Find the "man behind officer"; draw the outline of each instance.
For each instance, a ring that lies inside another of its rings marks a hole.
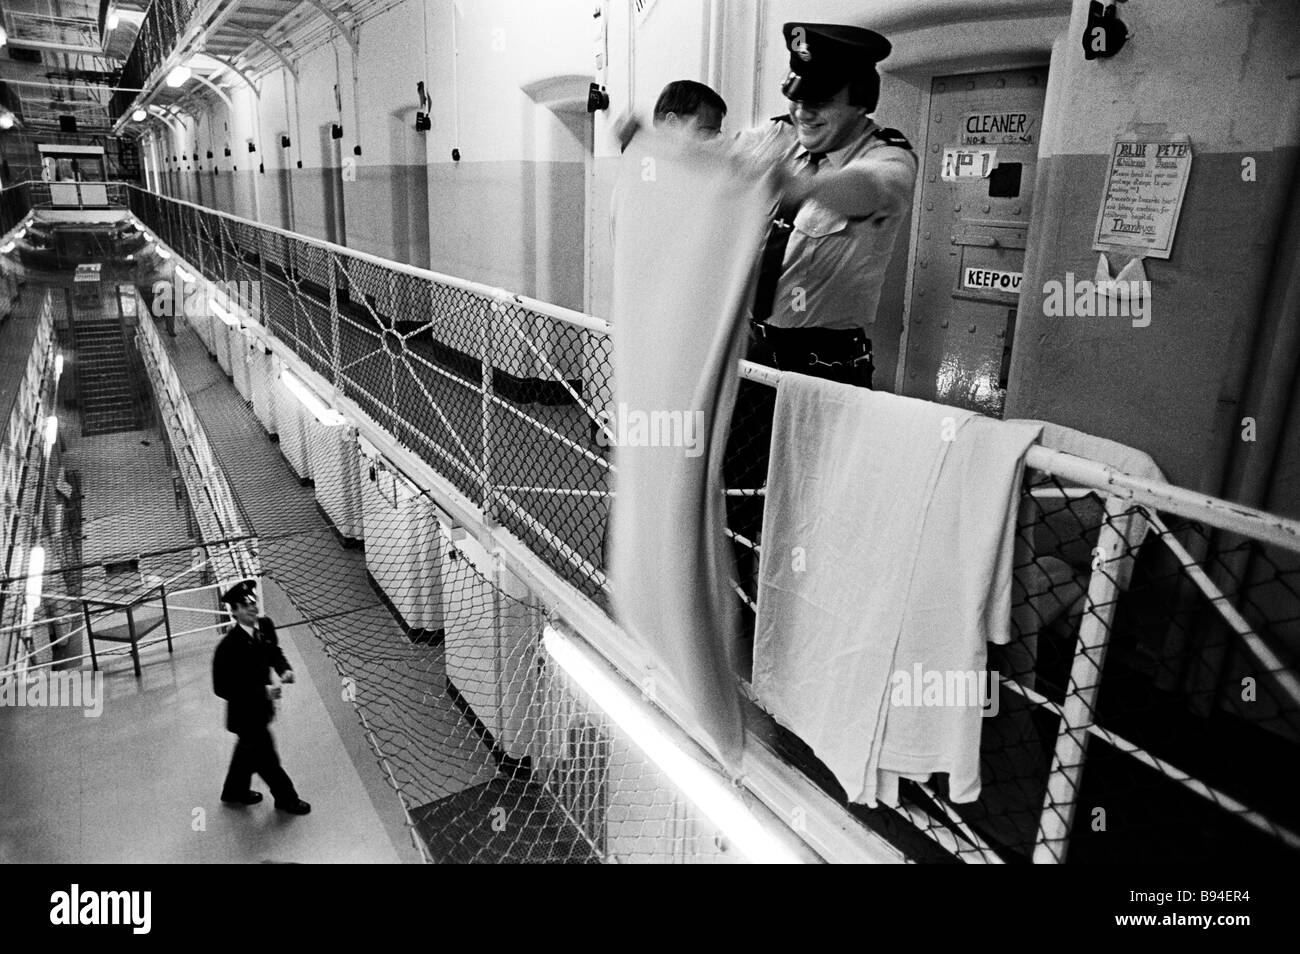
[[[662,90],[655,104],[653,118],[655,126],[663,126],[698,140],[713,140],[720,134],[722,123],[727,111],[725,100],[711,87],[693,80],[679,80],[668,83]]]
[[[269,618],[259,617],[254,580],[245,580],[231,587],[220,598],[229,605],[235,621],[217,647],[213,664],[213,682],[215,694],[227,701],[226,728],[237,735],[237,743],[221,794],[222,802],[235,805],[251,805],[262,801],[262,795],[249,787],[253,773],[260,775],[269,787],[278,809],[294,815],[306,815],[311,806],[299,797],[290,778],[281,766],[268,726],[274,717],[274,701],[280,697],[281,687],[272,684],[271,669],[275,670],[283,683],[293,683],[294,674],[279,646],[274,624]]]

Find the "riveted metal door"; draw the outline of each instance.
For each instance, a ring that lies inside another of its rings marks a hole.
[[[902,393],[1000,416],[1004,405],[1041,133],[1047,73],[1046,68],[933,78],[922,173],[921,198]]]

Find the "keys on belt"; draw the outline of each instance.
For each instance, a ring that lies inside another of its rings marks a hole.
[[[813,328],[778,328],[765,323],[751,320],[750,326],[756,337],[770,346],[778,368],[784,370],[796,370],[788,365],[799,364],[805,367],[819,366],[832,368],[855,367],[864,363],[872,365],[872,341],[860,330]]]

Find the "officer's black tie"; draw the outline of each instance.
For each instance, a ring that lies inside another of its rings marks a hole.
[[[760,323],[765,322],[772,314],[777,286],[782,270],[786,250],[799,204],[783,196],[770,226],[762,256],[753,311],[753,320]],[[808,175],[814,173],[825,158],[825,153],[808,153],[806,159]]]

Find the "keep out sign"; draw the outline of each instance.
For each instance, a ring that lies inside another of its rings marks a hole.
[[[1023,273],[968,267],[963,271],[962,287],[967,289],[986,290],[993,290],[1011,293],[1018,293]]]

